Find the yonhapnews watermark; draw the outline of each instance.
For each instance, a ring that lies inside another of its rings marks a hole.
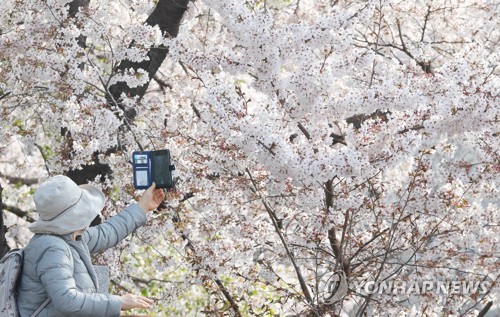
[[[349,287],[348,286],[347,277],[343,271],[338,271],[336,272],[331,272],[323,275],[318,286],[319,293],[318,295],[320,301],[328,305],[333,304],[341,300],[347,293]]]
[[[349,289],[361,295],[418,295],[447,296],[462,295],[485,294],[492,288],[492,282],[485,280],[478,281],[468,280],[412,280],[408,281],[398,280],[387,280],[377,281],[371,278],[360,281],[352,280],[350,282],[342,271],[328,273],[323,275],[318,286],[319,294],[319,300],[326,304],[333,304],[341,300],[347,293]]]
[[[424,294],[441,295],[461,295],[486,294],[491,287],[491,283],[488,281],[452,280],[441,280],[433,281],[429,280],[415,281],[411,281],[391,280],[378,282],[371,280],[359,283],[353,282],[356,293],[371,295],[369,294],[404,295],[420,295]]]

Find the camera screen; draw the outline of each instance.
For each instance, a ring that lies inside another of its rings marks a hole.
[[[172,187],[172,180],[170,170],[170,156],[168,151],[155,151],[152,153],[152,157],[154,169],[154,179],[157,188],[168,188]]]

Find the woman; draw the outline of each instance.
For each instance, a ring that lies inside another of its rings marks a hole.
[[[50,178],[39,186],[34,195],[34,202],[40,218],[30,228],[34,235],[24,250],[23,272],[18,289],[18,306],[21,317],[30,316],[38,310],[38,317],[85,316],[119,316],[121,311],[136,308],[148,308],[153,302],[145,297],[128,294],[121,296],[97,293],[98,282],[95,271],[91,263],[91,254],[101,252],[115,245],[147,221],[146,213],[156,209],[166,196],[162,189],[155,189],[155,184],[145,191],[139,201],[131,204],[121,212],[100,225],[88,228],[90,224],[103,208],[105,204],[105,197],[99,189],[91,185],[77,185],[68,177],[60,175]]]

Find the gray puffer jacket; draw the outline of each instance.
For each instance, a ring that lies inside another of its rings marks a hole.
[[[30,316],[48,297],[52,300],[37,317],[61,317],[65,316],[78,317],[102,316],[104,317],[119,316],[121,309],[121,301],[119,297],[114,295],[97,293],[98,280],[91,262],[91,254],[101,252],[114,246],[131,233],[137,228],[145,224],[147,219],[145,214],[137,204],[132,204],[121,212],[100,225],[88,228],[82,236],[75,241],[71,240],[71,234],[59,236],[40,234],[35,234],[24,250],[24,265],[19,287],[18,302],[21,317]]]

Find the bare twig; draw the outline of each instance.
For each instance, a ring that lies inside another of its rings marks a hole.
[[[245,169],[249,177],[253,187],[253,191],[258,195],[270,217],[276,232],[282,243],[284,247],[288,257],[289,257],[295,270],[300,285],[303,293],[307,301],[311,304],[313,303],[313,299],[310,293],[304,278],[300,269],[296,262],[295,257],[289,248],[288,244],[285,239],[280,229],[277,221],[277,217],[274,211],[263,196],[260,193],[257,184],[248,168]]]
[[[365,247],[382,235],[390,229],[388,228],[387,228],[382,231],[374,235],[373,236],[371,239],[366,242],[356,250],[356,252],[351,256],[349,261],[351,262]]]
[[[327,54],[325,54],[324,61],[323,59],[322,65],[319,72],[322,73],[323,73],[323,70],[326,63],[326,61],[328,58],[333,52],[333,46],[332,46]]]
[[[35,143],[34,145],[37,147],[41,154],[44,161],[44,163],[46,170],[49,176],[51,174],[50,171],[50,169],[48,163],[48,158],[46,154],[44,153],[43,148],[39,145]]]
[[[401,27],[399,19],[397,19],[397,24],[398,32],[402,47],[402,49],[407,55],[413,59],[414,59],[413,55],[408,51],[405,44],[403,39],[403,35],[401,29]]]
[[[375,282],[378,281],[384,270],[384,267],[387,263],[387,261],[392,250],[392,247],[395,241],[397,228],[406,217],[402,217],[410,200],[411,196],[414,190],[417,179],[418,173],[414,173],[414,174],[404,194],[402,194],[399,200],[399,205],[401,206],[397,215],[395,213],[393,216],[392,223],[390,229],[386,250],[381,261],[380,266],[374,279]],[[363,316],[372,298],[373,294],[369,294],[366,298],[360,309],[355,316]],[[419,165],[416,170],[419,170],[421,160],[424,154],[420,155]],[[421,245],[423,245],[423,241]]]
[[[4,99],[5,98],[11,94],[11,92],[6,92],[8,93],[4,93],[4,94],[0,96],[0,100]]]
[[[301,131],[305,136],[309,141],[311,138],[310,134],[307,130],[302,124],[302,122],[301,124],[299,121],[298,126]]]
[[[168,83],[159,78],[158,74],[157,76],[156,74],[154,77],[153,75],[153,80],[157,82],[161,89],[161,91],[165,93],[165,88],[172,89],[172,86]]]
[[[493,66],[491,71],[486,77],[483,82],[483,84],[484,86],[487,82],[489,78],[494,72],[496,68],[499,65],[494,65],[496,66]],[[1,101],[1,97],[0,99]]]
[[[233,312],[234,316],[240,317],[242,316],[238,305],[227,289],[220,280],[218,277],[214,277],[212,278],[219,288],[228,302]],[[181,229],[176,226],[183,240],[187,242],[186,248],[190,250],[195,258],[195,263],[197,258],[199,258],[199,256],[194,245],[185,232]],[[173,217],[172,222],[176,223],[180,222],[180,216],[178,215]],[[204,269],[213,273],[217,273],[213,269],[208,266]],[[188,201],[189,197],[190,198],[188,193],[182,201]]]
[[[215,279],[215,281],[217,285],[223,294],[226,299],[230,304],[235,316],[241,317],[242,316],[239,310],[239,308],[238,306],[228,291],[219,279]]]
[[[431,7],[432,6],[428,5],[428,10],[425,17],[424,24],[422,29],[422,33],[420,42],[423,42],[426,30],[427,23],[429,19],[431,12]]]
[[[191,106],[196,116],[200,119],[202,119],[201,116],[201,114],[199,110],[194,104],[195,103],[191,103]]]
[[[383,6],[382,1],[379,1],[379,6],[378,10],[379,18],[377,25],[378,25],[378,28],[376,36],[375,46],[374,50],[377,54],[378,52],[378,44],[379,46],[380,35],[382,28],[383,13],[382,10],[383,10]],[[371,87],[372,86],[375,74],[375,69],[377,60],[375,58],[373,61],[371,74],[369,83],[369,87]]]
[[[45,2],[45,3],[51,14],[61,27],[63,27],[64,26],[61,20],[58,19],[52,9],[50,5]]]
[[[273,150],[273,145],[270,146],[270,147],[264,144],[262,141],[258,140],[257,139],[258,144],[262,145],[268,152],[274,156],[276,155],[274,151]]]

